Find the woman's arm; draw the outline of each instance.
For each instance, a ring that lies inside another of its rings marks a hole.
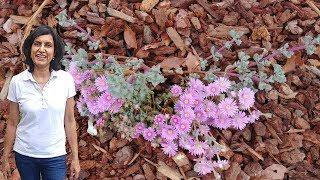
[[[4,149],[2,159],[2,163],[4,170],[5,176],[9,176],[11,172],[10,173],[9,158],[10,154],[12,150],[14,141],[16,134],[17,125],[19,121],[19,107],[18,103],[10,101],[9,104],[9,118],[7,121],[5,138],[4,145]]]
[[[65,115],[64,119],[65,129],[69,145],[71,149],[72,155],[72,160],[70,168],[71,172],[70,171],[70,176],[74,178],[78,178],[79,176],[80,168],[78,156],[78,144],[77,140],[76,123],[74,115],[74,110],[75,102],[73,97],[69,97],[71,98],[68,98],[66,104]]]

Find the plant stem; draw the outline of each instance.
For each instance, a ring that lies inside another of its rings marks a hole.
[[[88,39],[93,42],[96,42],[96,40],[85,30],[77,24],[75,24],[74,27],[83,33],[88,35]]]

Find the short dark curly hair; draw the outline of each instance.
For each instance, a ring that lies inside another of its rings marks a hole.
[[[24,61],[29,67],[29,72],[33,72],[34,70],[34,64],[31,57],[31,47],[37,37],[44,35],[48,35],[48,34],[52,35],[54,43],[54,59],[51,61],[49,69],[50,71],[54,70],[58,70],[61,69],[61,64],[60,62],[63,57],[65,50],[64,43],[61,38],[53,28],[49,26],[45,25],[41,25],[32,31],[29,35],[25,40],[23,44],[22,50],[25,57],[25,61]]]

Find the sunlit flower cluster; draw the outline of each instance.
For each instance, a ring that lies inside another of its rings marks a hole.
[[[169,156],[173,156],[177,154],[179,148],[186,149],[189,153],[197,158],[194,170],[203,175],[214,171],[214,168],[223,168],[227,166],[228,162],[224,160],[220,160],[219,153],[224,149],[221,145],[215,141],[211,134],[211,129],[215,127],[221,129],[233,128],[243,130],[248,123],[252,123],[259,118],[260,112],[256,110],[252,110],[254,103],[254,92],[249,88],[243,88],[236,92],[230,90],[231,86],[231,82],[225,77],[220,77],[215,81],[206,85],[201,81],[197,79],[192,79],[187,83],[188,87],[184,89],[178,85],[173,85],[170,91],[175,104],[174,109],[175,113],[171,115],[165,114],[159,114],[154,117],[153,124],[149,127],[143,123],[136,123],[134,137],[138,137],[141,135],[146,140],[154,143],[158,143],[165,154]]]

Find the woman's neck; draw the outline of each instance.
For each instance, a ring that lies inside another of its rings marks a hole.
[[[49,68],[42,69],[36,68],[34,68],[33,75],[36,79],[48,79],[50,77],[50,73]]]

